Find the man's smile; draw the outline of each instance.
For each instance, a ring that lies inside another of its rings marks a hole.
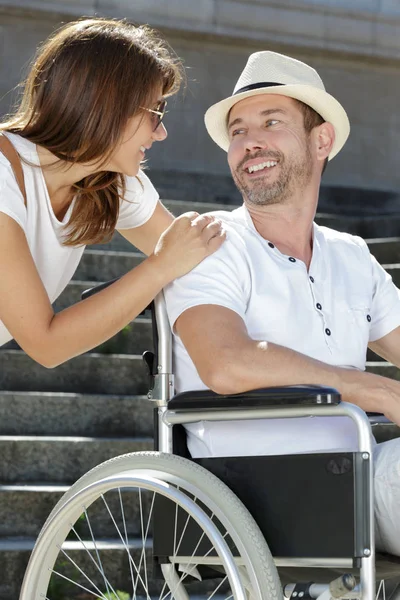
[[[268,173],[277,166],[278,162],[277,160],[263,160],[259,158],[248,162],[244,164],[243,170],[247,176],[253,178],[262,175],[270,174]]]

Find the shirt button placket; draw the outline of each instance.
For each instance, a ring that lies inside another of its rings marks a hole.
[[[326,320],[326,319],[321,302],[318,301],[316,297],[316,291],[318,294],[318,289],[316,289],[315,284],[315,280],[313,276],[309,274],[310,290],[313,298],[314,306],[321,318],[325,342],[332,353],[332,332]]]

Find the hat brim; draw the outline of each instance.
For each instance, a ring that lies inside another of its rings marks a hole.
[[[328,158],[331,160],[343,147],[350,133],[350,125],[346,112],[340,103],[332,96],[325,91],[312,86],[297,84],[265,87],[254,89],[237,94],[223,100],[211,106],[205,114],[205,124],[210,137],[223,149],[227,152],[230,142],[227,129],[227,121],[230,110],[235,104],[248,97],[257,95],[274,94],[286,96],[303,102],[319,113],[324,120],[332,124],[335,130],[335,140]]]

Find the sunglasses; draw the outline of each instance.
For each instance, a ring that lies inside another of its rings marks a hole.
[[[158,105],[156,109],[150,109],[145,107],[141,107],[146,111],[151,113],[151,118],[153,126],[153,132],[157,130],[163,119],[166,112],[167,101],[165,100],[161,100]]]

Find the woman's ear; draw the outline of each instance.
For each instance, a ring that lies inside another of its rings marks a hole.
[[[313,133],[315,134],[315,143],[316,155],[319,160],[323,160],[328,157],[332,149],[335,139],[335,132],[334,128],[332,124],[328,122],[325,122],[315,128]]]

